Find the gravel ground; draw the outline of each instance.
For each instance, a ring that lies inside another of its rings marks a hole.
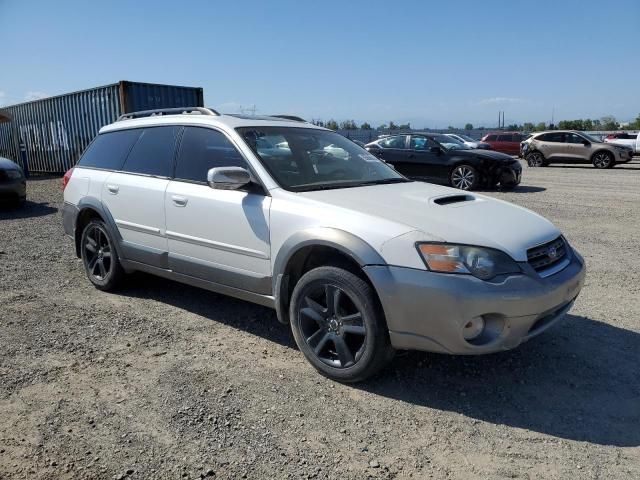
[[[357,386],[343,386],[319,376],[296,349],[288,332],[268,309],[142,274],[133,275],[116,295],[92,289],[62,230],[60,178],[29,181],[29,202],[23,210],[0,210],[0,478],[358,478],[640,478],[640,219],[640,161],[606,171],[580,167],[525,168],[523,184],[514,192],[489,194],[527,207],[553,220],[586,258],[589,272],[586,286],[569,316],[561,324],[514,351],[475,358],[401,352],[380,377]]]

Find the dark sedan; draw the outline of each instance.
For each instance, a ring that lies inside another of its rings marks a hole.
[[[493,188],[499,184],[503,188],[512,188],[520,183],[522,168],[518,160],[508,155],[493,151],[473,149],[450,137],[439,134],[400,134],[383,138],[366,145],[367,150],[391,165],[399,172],[411,178],[446,184],[464,190],[472,190],[478,188]]]
[[[0,157],[0,204],[8,202],[15,204],[19,204],[24,203],[26,196],[26,181],[21,167],[6,158]]]

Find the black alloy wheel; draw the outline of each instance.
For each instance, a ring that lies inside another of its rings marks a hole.
[[[110,290],[114,288],[121,278],[124,273],[120,264],[110,236],[104,223],[99,220],[92,220],[86,226],[83,231],[81,239],[81,255],[87,276],[92,283],[98,288],[102,290]]]
[[[290,315],[292,331],[296,343],[309,362],[319,371],[332,379],[343,382],[355,382],[365,380],[379,371],[393,356],[394,351],[390,344],[387,326],[380,306],[374,291],[368,283],[352,272],[333,266],[317,267],[303,275],[295,286],[290,303]]]
[[[366,327],[363,320],[363,316],[347,293],[337,285],[328,284],[319,284],[306,292],[303,301],[305,306],[300,309],[300,328],[306,343],[323,363],[336,368],[344,368],[352,366],[361,358],[366,338]]]

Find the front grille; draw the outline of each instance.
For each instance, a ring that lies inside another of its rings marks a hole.
[[[557,239],[542,245],[532,248],[527,251],[528,264],[537,272],[542,272],[558,264],[564,260],[567,255],[567,245],[562,237],[558,237]]]

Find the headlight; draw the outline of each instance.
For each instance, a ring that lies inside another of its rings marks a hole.
[[[9,179],[21,179],[23,175],[22,174],[19,170],[11,169],[10,170],[6,170],[6,174]]]
[[[482,280],[489,280],[498,275],[522,272],[517,263],[506,254],[498,250],[480,247],[435,243],[418,243],[417,247],[428,269],[432,271],[443,273],[470,274]]]

